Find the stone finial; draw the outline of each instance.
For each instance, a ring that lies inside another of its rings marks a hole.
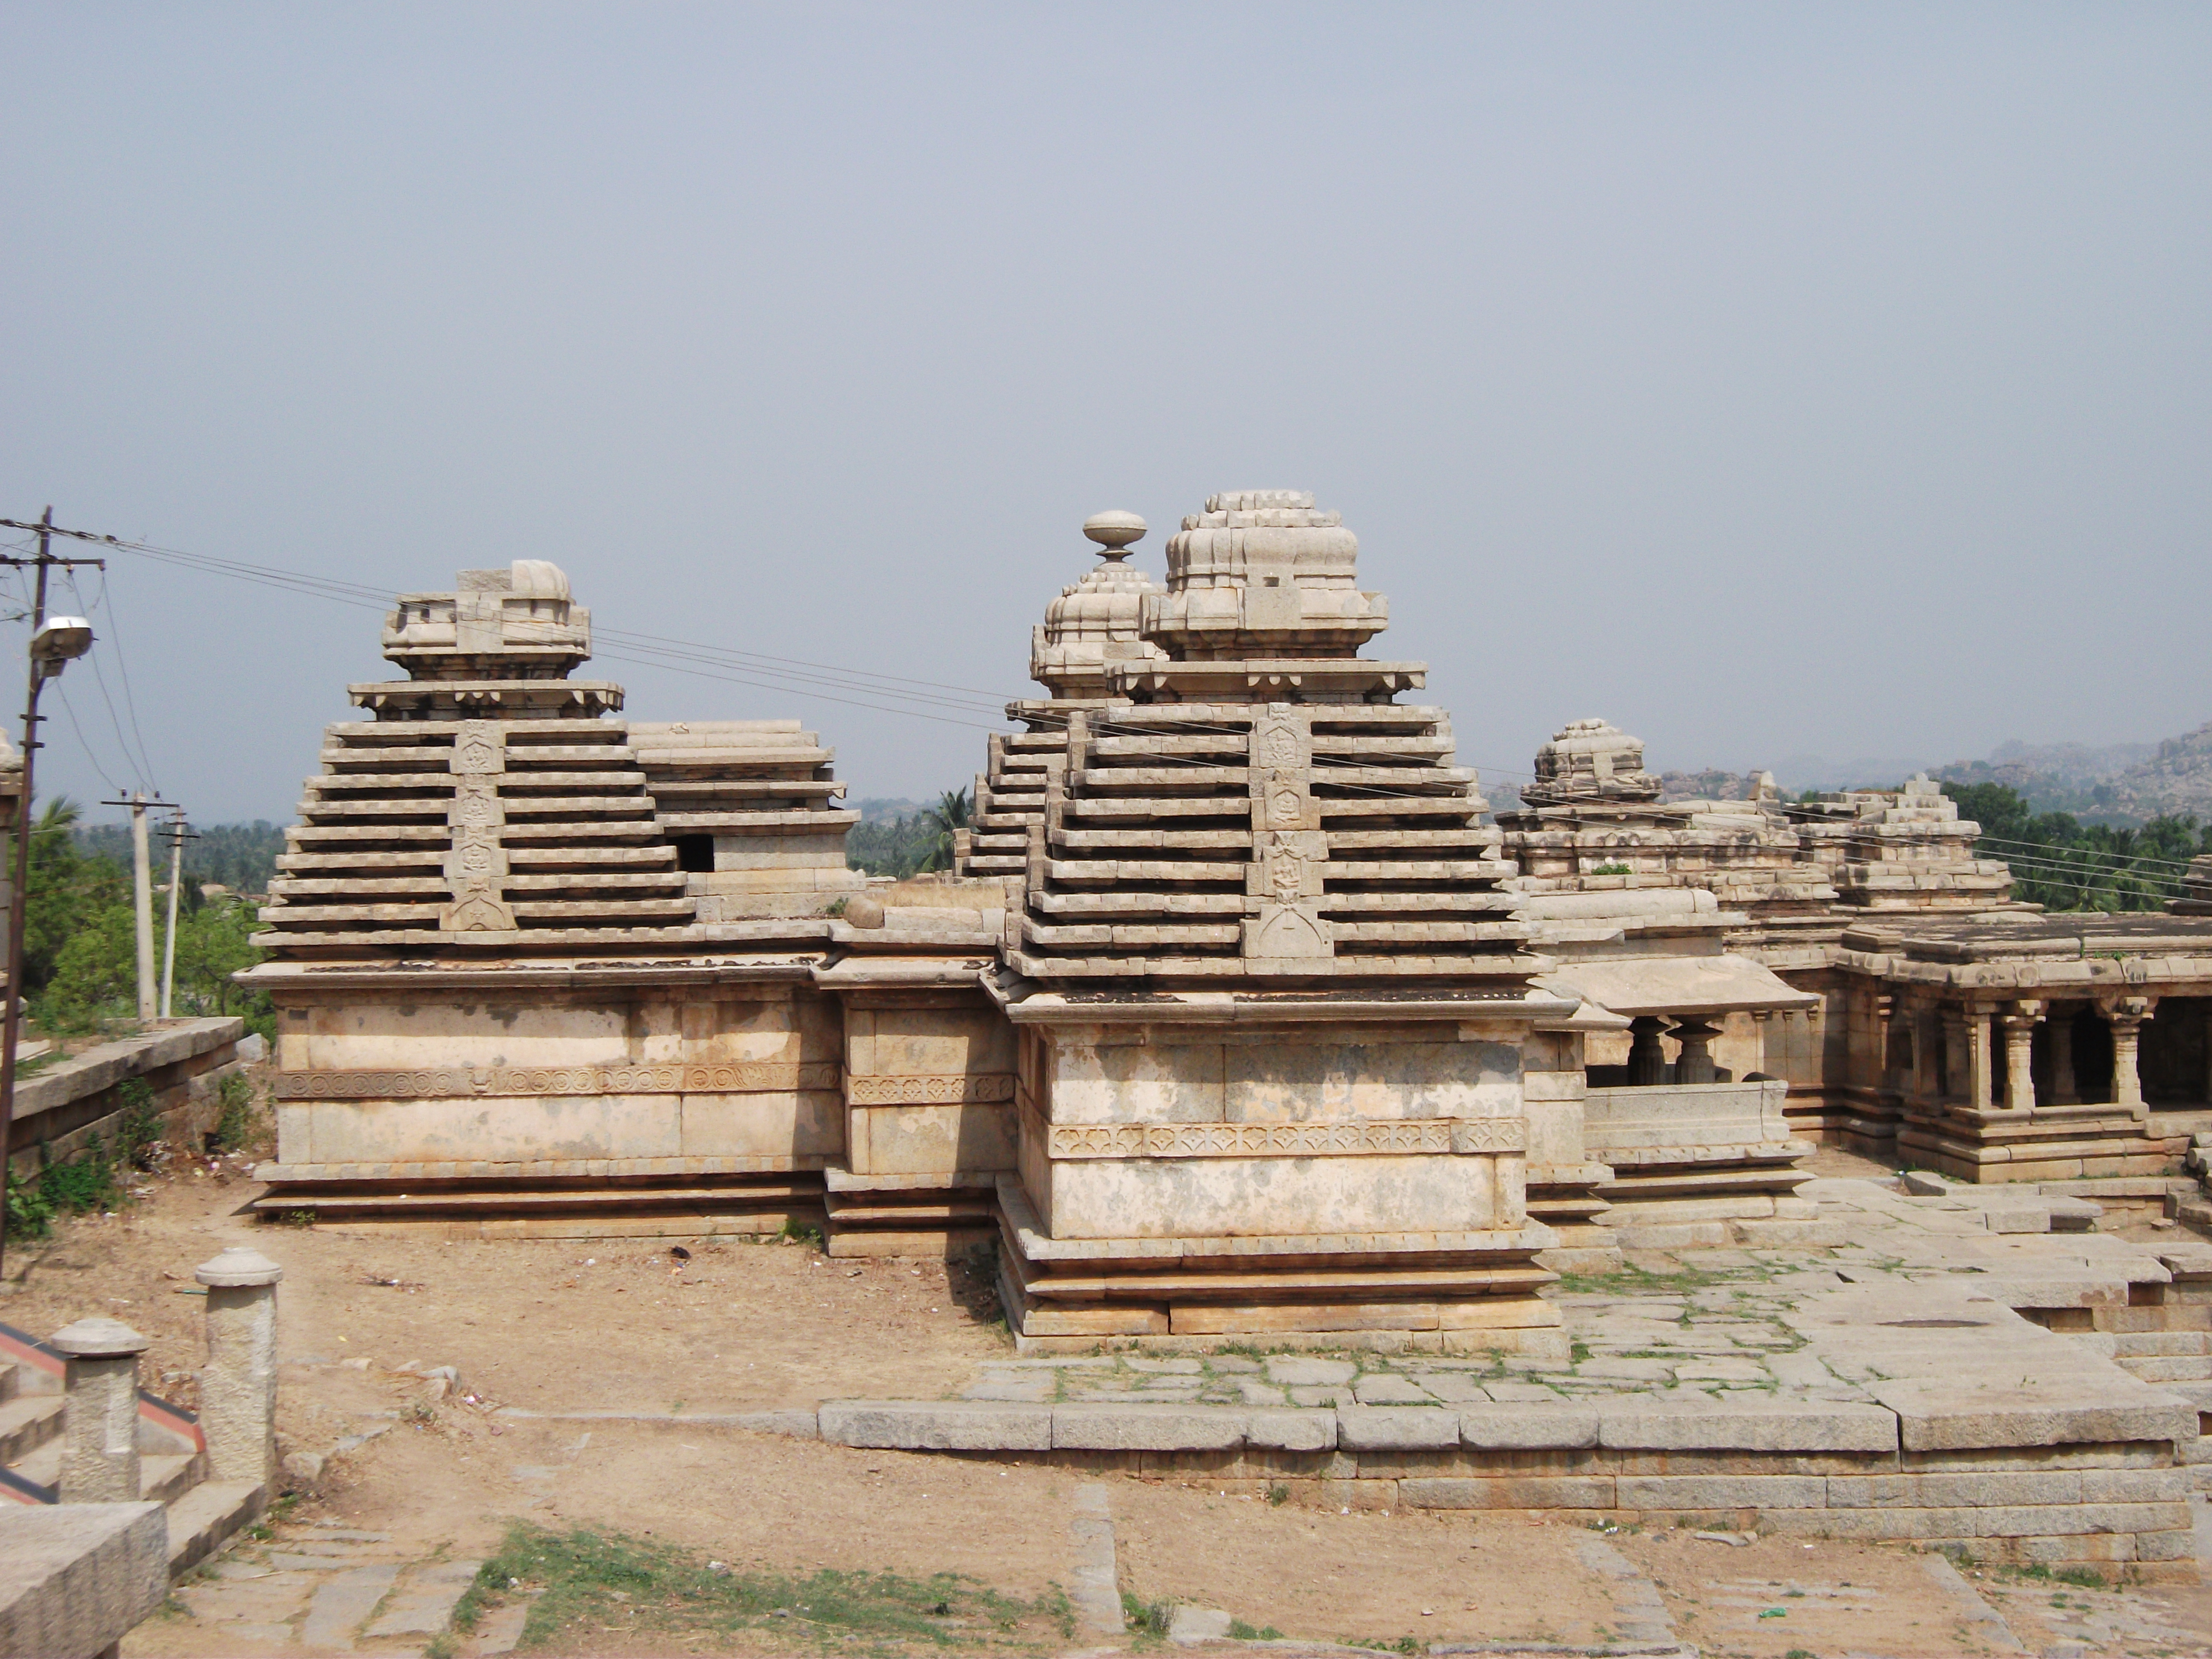
[[[136,1356],[150,1346],[150,1340],[118,1321],[103,1316],[91,1316],[79,1320],[55,1333],[49,1340],[51,1345],[70,1357],[83,1358],[109,1358]]]
[[[1102,558],[1116,562],[1127,556],[1127,549],[1148,532],[1145,520],[1133,513],[1119,509],[1099,512],[1084,521],[1083,535],[1100,545]]]
[[[231,1246],[195,1268],[195,1278],[203,1286],[231,1288],[273,1285],[282,1279],[284,1269],[249,1246]]]
[[[1083,534],[1098,546],[1101,562],[1048,605],[1044,623],[1033,629],[1030,673],[1057,699],[1102,698],[1109,694],[1108,672],[1112,665],[1156,659],[1164,654],[1139,637],[1145,597],[1156,592],[1147,575],[1123,562],[1130,546],[1147,532],[1145,520],[1126,510],[1109,510],[1093,514],[1083,526]]]
[[[1600,717],[1571,721],[1539,750],[1534,762],[1534,781],[1521,789],[1522,802],[1532,806],[1580,802],[1656,801],[1661,792],[1660,781],[1644,769],[1642,740],[1623,732]]]

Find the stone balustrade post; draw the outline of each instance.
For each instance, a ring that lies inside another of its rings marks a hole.
[[[2039,1000],[2021,1000],[2002,1017],[2005,1043],[2006,1074],[2004,1108],[2009,1111],[2031,1112],[2036,1102],[2032,1068],[2033,1032],[2044,1006]]]
[[[276,1393],[276,1286],[283,1269],[248,1247],[230,1247],[198,1267],[194,1277],[208,1289],[205,1318],[209,1361],[202,1375],[200,1419],[213,1478],[228,1481],[254,1481],[272,1486],[276,1477],[275,1413]]]
[[[77,1321],[52,1335],[51,1344],[66,1356],[64,1455],[58,1494],[63,1503],[136,1503],[141,1498],[138,1443],[138,1359],[149,1340],[115,1320],[96,1316]]]
[[[1627,1062],[1627,1080],[1632,1086],[1656,1086],[1667,1082],[1667,1065],[1661,1037],[1666,1022],[1654,1016],[1638,1016],[1631,1021],[1631,1047]]]
[[[1717,1081],[1717,1070],[1710,1046],[1721,1032],[1705,1016],[1693,1014],[1678,1020],[1671,1033],[1680,1044],[1675,1068],[1675,1081],[1681,1085],[1708,1085]]]

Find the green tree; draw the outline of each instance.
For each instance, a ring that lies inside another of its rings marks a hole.
[[[933,843],[921,868],[932,871],[950,869],[954,859],[954,831],[968,827],[971,808],[969,788],[965,787],[943,793],[935,805],[926,809],[922,817],[933,833]]]

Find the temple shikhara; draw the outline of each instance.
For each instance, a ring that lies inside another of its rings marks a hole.
[[[833,1255],[994,1250],[1006,1320],[1024,1350],[1237,1344],[1563,1353],[1557,1277],[1619,1266],[1623,1249],[1832,1245],[1843,1235],[1802,1192],[1823,1143],[1949,1176],[2155,1212],[2212,1117],[2212,865],[2166,915],[2056,916],[2011,901],[2009,874],[1930,781],[1788,801],[1765,779],[1747,800],[1663,801],[1638,739],[1600,718],[1568,720],[1533,760],[1534,779],[1492,811],[1418,664],[1389,655],[1385,597],[1364,586],[1357,536],[1304,491],[1218,494],[1167,539],[1164,586],[1128,563],[1143,521],[1108,512],[1083,526],[1099,559],[1046,605],[1030,654],[1041,696],[1009,703],[1010,732],[991,738],[951,873],[893,884],[849,870],[834,752],[793,720],[626,721],[620,685],[576,677],[591,656],[590,617],[550,563],[460,572],[452,591],[400,594],[382,636],[395,676],[349,687],[362,718],[331,726],[264,913],[269,959],[246,976],[278,1006],[279,1151],[264,1206],[485,1234],[761,1232],[793,1222],[823,1228]]]

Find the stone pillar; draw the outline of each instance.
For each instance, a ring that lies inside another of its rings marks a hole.
[[[2024,1000],[2014,1004],[2012,1010],[2002,1016],[2005,1042],[2006,1070],[2005,1109],[2026,1112],[2033,1109],[2035,1101],[2032,1067],[2033,1035],[2044,1006],[2037,1000]]]
[[[1667,1022],[1654,1016],[1643,1016],[1633,1018],[1631,1024],[1632,1042],[1627,1064],[1628,1083],[1632,1086],[1656,1086],[1668,1082],[1667,1067],[1661,1036]]]
[[[80,1320],[54,1334],[50,1343],[65,1355],[65,1439],[58,1493],[63,1503],[135,1503],[140,1500],[137,1392],[139,1357],[149,1340],[118,1321],[96,1316]]]
[[[196,1268],[195,1278],[208,1289],[205,1318],[209,1358],[202,1376],[200,1419],[213,1479],[273,1485],[276,1471],[274,1424],[276,1391],[276,1285],[283,1269],[248,1247],[231,1247]]]
[[[1970,1069],[1967,1015],[1962,1008],[1940,1007],[1937,1011],[1944,1044],[1942,1073],[1943,1095],[1946,1099],[1968,1099]]]
[[[2128,1109],[2137,1118],[2147,1116],[2139,1071],[2140,1034],[2142,1024],[2154,1005],[2150,999],[2126,998],[2114,1003],[2106,1012],[2113,1048],[2113,1103]]]
[[[2212,1103],[2212,1009],[2208,1009],[2203,1017],[2203,1047],[2204,1073],[2202,1079],[2202,1096],[2206,1103]],[[0,894],[4,894],[4,885],[0,885]]]
[[[2054,1012],[2050,1018],[2050,1052],[2053,1104],[2079,1104],[2078,1088],[2074,1068],[2072,1046],[2075,1012],[2070,1006],[2063,1015]]]
[[[1984,1009],[1969,1009],[1965,1018],[1967,1049],[1966,1097],[1969,1107],[1976,1111],[1988,1109],[1992,1104],[1994,1078],[1991,1046],[1992,1037],[1990,1013]]]
[[[1720,1031],[1702,1015],[1691,1015],[1675,1023],[1671,1034],[1678,1039],[1680,1046],[1675,1070],[1675,1082],[1683,1085],[1710,1085],[1717,1080],[1716,1067],[1711,1052],[1711,1045]]]
[[[1774,1010],[1757,1010],[1753,1012],[1753,1049],[1751,1064],[1746,1068],[1746,1073],[1769,1074],[1769,1056],[1774,1050],[1772,1019]],[[1789,1015],[1785,1012],[1783,1016],[1784,1046],[1785,1052],[1780,1075],[1794,1079],[1790,1050],[1795,1047],[1789,1041]]]

